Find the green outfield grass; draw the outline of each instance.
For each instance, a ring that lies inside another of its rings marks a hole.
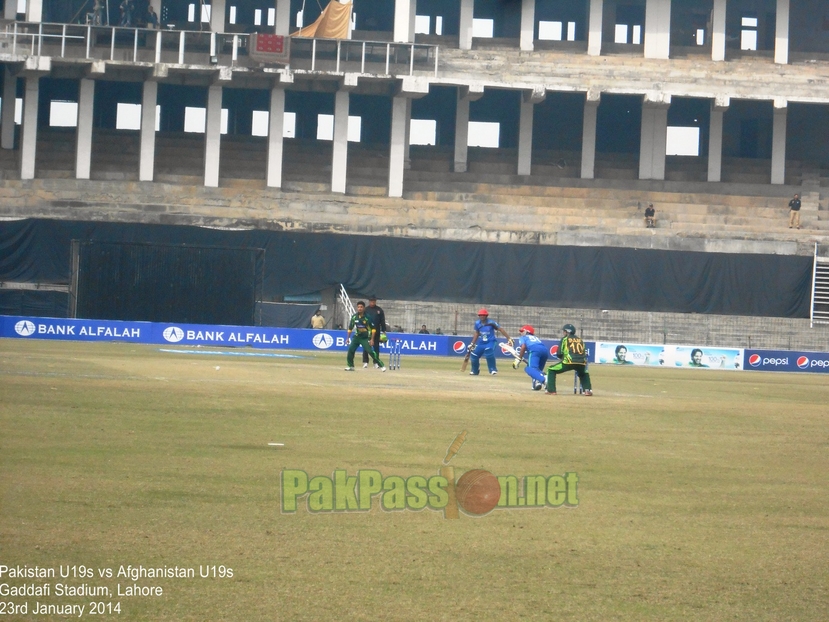
[[[570,376],[561,377],[558,397],[531,392],[528,377],[503,362],[498,377],[461,375],[459,359],[403,357],[403,370],[343,372],[344,354],[296,353],[304,358],[274,358],[166,353],[150,346],[0,340],[0,565],[55,568],[54,579],[0,578],[0,585],[51,584],[51,597],[0,597],[1,602],[28,603],[30,615],[1,615],[3,619],[31,619],[33,605],[86,605],[91,601],[120,602],[122,620],[829,620],[829,383],[823,375],[592,366],[593,398],[572,396]],[[370,512],[308,513],[303,499],[296,514],[281,513],[280,474],[284,468],[302,470],[311,476],[374,469],[386,476],[435,476],[451,442],[464,429],[469,437],[451,462],[457,473],[483,468],[497,475],[579,475],[577,508],[497,509],[485,516],[449,520],[436,510],[385,512],[376,498]],[[195,578],[100,578],[98,572],[123,566],[194,568]],[[55,584],[107,587],[113,598],[57,597]],[[161,596],[117,596],[117,585],[160,586]],[[94,577],[60,578],[59,569],[92,568]],[[232,577],[201,578],[198,571],[214,567],[232,569]]]

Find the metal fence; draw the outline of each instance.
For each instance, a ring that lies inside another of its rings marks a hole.
[[[26,56],[45,56],[67,59],[115,61],[141,63],[244,67],[257,67],[261,63],[248,56],[250,34],[242,34],[87,25],[14,22],[7,24],[4,34],[7,54]],[[290,68],[301,70],[338,73],[345,72],[390,76],[410,76],[429,73],[438,76],[438,47],[434,45],[369,41],[292,38]]]

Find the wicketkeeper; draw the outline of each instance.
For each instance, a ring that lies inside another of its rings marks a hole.
[[[377,366],[385,373],[386,369],[378,355],[371,346],[370,342],[374,335],[376,330],[370,319],[365,314],[365,302],[359,301],[356,305],[356,311],[358,312],[351,317],[347,331],[347,337],[346,342],[348,345],[346,371],[354,371],[354,358],[356,350],[359,346],[363,346],[363,351],[369,354],[372,358]]]
[[[565,324],[562,329],[564,334],[559,346],[558,356],[560,360],[555,364],[547,368],[547,395],[556,395],[556,375],[569,371],[575,371],[583,388],[585,396],[592,396],[592,387],[587,369],[587,356],[584,342],[579,338],[575,336],[576,330],[572,324]]]

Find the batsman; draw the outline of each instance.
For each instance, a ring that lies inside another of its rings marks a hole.
[[[376,331],[375,327],[371,321],[365,314],[365,304],[362,300],[356,303],[356,312],[351,318],[348,326],[346,343],[348,344],[347,359],[347,366],[344,371],[354,371],[354,358],[356,351],[359,346],[363,346],[363,351],[369,354],[382,372],[386,372],[386,368],[380,359],[378,355],[371,346],[371,341]]]
[[[558,353],[559,361],[547,368],[547,384],[546,395],[556,395],[556,375],[562,373],[573,370],[576,372],[583,388],[585,396],[592,396],[592,387],[587,369],[587,355],[584,341],[575,335],[577,329],[571,324],[564,324],[563,329],[563,336],[560,343]]]

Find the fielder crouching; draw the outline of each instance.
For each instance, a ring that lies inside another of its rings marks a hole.
[[[583,341],[575,336],[576,330],[572,324],[567,324],[562,327],[564,335],[560,342],[558,355],[560,359],[557,363],[547,368],[547,395],[556,395],[556,375],[569,371],[575,371],[583,388],[585,396],[592,396],[592,387],[587,369],[587,358],[586,349]]]

